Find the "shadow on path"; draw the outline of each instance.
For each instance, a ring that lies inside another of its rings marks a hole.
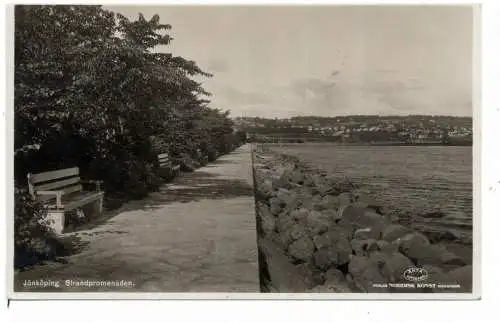
[[[106,223],[119,214],[124,212],[140,210],[145,211],[149,211],[163,207],[167,204],[174,203],[185,203],[207,199],[223,199],[241,197],[253,197],[253,187],[244,180],[238,179],[226,179],[218,178],[219,175],[199,170],[189,173],[183,173],[170,182],[165,184],[160,187],[159,191],[150,193],[148,197],[140,200],[133,200],[128,202],[120,208],[109,211],[105,211],[101,217],[92,219],[89,222],[81,224],[75,227],[70,227],[64,232],[71,233],[75,233],[81,231],[91,230]],[[231,161],[223,161],[229,163]]]

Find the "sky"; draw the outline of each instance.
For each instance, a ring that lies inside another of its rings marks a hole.
[[[362,114],[397,115],[420,114],[472,116],[473,7],[457,6],[331,6],[105,6],[105,8],[135,19],[140,12],[148,19],[158,13],[161,22],[173,25],[169,33],[174,39],[171,44],[157,49],[196,61],[201,68],[213,74],[212,78],[202,80],[205,88],[212,93],[210,106],[231,111],[232,116],[286,117],[304,115],[327,116]]]

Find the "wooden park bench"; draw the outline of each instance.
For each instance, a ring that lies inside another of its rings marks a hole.
[[[92,206],[92,212],[101,215],[103,210],[103,204],[104,192],[102,192],[100,186],[103,181],[84,181],[79,176],[79,167],[69,168],[35,174],[27,174],[29,192],[35,199],[41,202],[48,208],[48,219],[55,221],[51,225],[56,233],[61,233],[65,226],[65,212],[71,211],[88,205]],[[95,184],[97,190],[87,191],[83,189],[83,184]]]
[[[197,158],[201,164],[201,165],[205,165],[209,162],[208,160],[208,156],[203,154],[201,150],[202,149],[197,149],[196,152]]]
[[[180,171],[182,165],[174,164],[168,153],[163,153],[158,155],[158,160],[160,168],[166,171],[167,173],[166,175],[170,178],[177,176]]]

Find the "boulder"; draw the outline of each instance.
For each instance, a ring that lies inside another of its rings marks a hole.
[[[336,210],[339,206],[339,198],[336,196],[329,195],[325,195],[322,199],[316,206],[316,207],[319,211],[328,210]]]
[[[280,213],[278,216],[276,223],[276,228],[278,232],[285,232],[285,231],[296,223],[290,216],[284,213]]]
[[[321,213],[317,211],[311,211],[308,215],[305,220],[312,233],[316,235],[319,234],[326,232],[331,224],[332,224],[331,220],[327,217],[326,217]]]
[[[379,241],[375,241],[374,239],[371,239],[367,240],[367,243],[365,247],[365,252],[369,255],[373,254],[372,253],[381,251],[381,248],[379,244]]]
[[[304,198],[301,204],[301,207],[306,208],[308,210],[314,210],[314,204],[312,200],[312,196],[308,198]]]
[[[291,188],[291,183],[285,180],[280,177],[272,176],[272,186],[273,190],[277,190],[281,188],[285,188],[286,189]]]
[[[289,213],[293,211],[298,209],[301,205],[302,203],[300,197],[296,195],[293,195],[291,202],[287,203],[284,208],[283,207],[284,212]]]
[[[375,200],[375,199],[368,195],[363,193],[361,193],[357,195],[356,199],[356,203],[361,203],[359,204],[367,205],[365,207],[373,209],[378,212],[382,206],[383,205]]]
[[[295,259],[301,261],[306,261],[312,258],[315,249],[313,241],[308,237],[306,236],[299,239],[291,244],[290,245],[288,249],[288,255],[289,255]]]
[[[306,219],[309,214],[309,210],[308,210],[305,208],[299,208],[301,209],[297,209],[290,212],[290,217],[291,217],[297,221],[301,221]]]
[[[336,284],[347,283],[346,280],[344,273],[338,269],[334,268],[330,268],[329,270],[325,272],[324,276],[325,280],[325,283]]]
[[[404,256],[403,254],[397,252],[390,255],[382,253],[375,253],[369,257],[381,260],[378,262],[381,269],[383,275],[388,281],[393,282],[404,282],[405,280],[403,275],[405,270],[414,266],[411,260]]]
[[[273,197],[269,199],[270,211],[273,215],[277,215],[281,212],[282,208],[282,204],[281,200],[276,197]]]
[[[352,292],[359,293],[363,293],[367,292],[363,289],[365,288],[360,287],[360,285],[355,282],[353,277],[350,273],[346,273],[345,278],[346,276],[347,285]]]
[[[337,253],[337,261],[335,265],[339,266],[347,264],[350,260],[350,256],[352,255],[352,251],[350,241],[347,239],[341,239],[337,241],[336,242],[335,246]]]
[[[310,234],[308,229],[302,225],[298,223],[295,223],[290,227],[286,230],[285,234],[288,234],[290,241],[291,242],[295,241],[305,236],[309,236],[309,234]]]
[[[334,244],[336,242],[340,240],[349,240],[351,239],[351,235],[349,231],[348,232],[345,228],[338,226],[332,226],[328,229],[329,230],[322,235],[328,240],[330,244]]]
[[[332,223],[336,222],[340,219],[336,210],[330,209],[325,210],[321,211],[322,215],[329,219]]]
[[[265,179],[258,185],[259,189],[264,196],[268,197],[268,198],[272,196],[273,189],[272,182],[270,179]]]
[[[322,199],[322,196],[319,194],[314,194],[312,198],[312,202],[313,204],[317,204],[321,203]]]
[[[316,251],[314,255],[314,263],[318,269],[324,271],[329,268],[333,266],[340,266],[348,263],[350,259],[351,251],[351,245],[347,239],[342,239],[344,240],[339,240],[332,244],[324,246]]]
[[[351,248],[355,255],[362,256],[367,256],[371,254],[372,253],[377,252],[381,250],[381,248],[378,243],[379,242],[374,239],[366,239],[364,240],[355,239],[351,240]]]
[[[334,264],[338,262],[337,255],[337,251],[335,247],[333,246],[329,246],[321,248],[314,253],[314,263],[317,268],[322,271],[324,271],[331,267]]]
[[[339,225],[344,227],[349,230],[353,231],[362,228],[371,227],[374,232],[377,235],[385,229],[385,227],[389,225],[389,219],[368,209],[364,208],[357,208],[350,205],[339,208],[339,215],[340,219],[338,222]]]
[[[319,249],[327,247],[331,245],[332,243],[330,239],[328,237],[323,234],[324,235],[317,235],[313,237],[313,242],[316,248]]]
[[[428,245],[424,244],[420,247],[416,247],[412,248],[407,251],[406,256],[413,260],[417,265],[422,266],[426,265],[437,266],[441,268],[451,269],[467,265],[466,263],[462,258],[447,250],[446,246],[440,245]]]
[[[354,207],[361,208],[365,208],[365,209],[369,208],[367,203],[357,201],[350,204],[351,205]],[[372,210],[375,212],[375,210],[371,209]]]
[[[275,230],[276,225],[276,221],[274,215],[270,212],[268,206],[261,203],[259,203],[258,208],[258,210],[261,222],[261,227],[265,235],[268,235]]]
[[[386,247],[390,244],[387,241],[383,240],[377,240],[376,242],[380,250],[381,251],[388,248]],[[398,249],[394,250],[394,252],[398,251],[396,250]]]
[[[429,265],[425,265],[421,267],[426,270],[428,274],[428,278],[426,281],[434,283],[440,283],[444,281],[445,275],[444,271],[440,268],[435,266]]]
[[[371,227],[368,227],[364,228],[356,229],[353,235],[353,239],[365,240],[370,239],[374,239],[376,240],[380,238],[380,234],[381,234],[380,230],[375,228],[375,229]]]
[[[363,292],[387,292],[387,289],[374,286],[374,284],[381,284],[387,282],[386,278],[382,275],[379,269],[379,265],[371,259],[367,257],[363,256],[352,256],[348,266],[348,270],[352,280],[352,284],[359,290]]]
[[[450,291],[457,292],[464,292],[471,293],[473,288],[473,269],[472,265],[469,265],[454,269],[446,273],[447,283],[460,285],[460,288],[456,289],[454,288]]]
[[[308,262],[309,263],[304,263],[296,265],[297,271],[300,276],[304,278],[304,281],[307,287],[307,288],[311,288],[315,286],[321,285],[325,282],[324,278],[322,274],[313,264]]]
[[[291,182],[292,177],[294,170],[292,166],[291,165],[287,165],[285,168],[285,169],[280,178],[282,180],[286,182]]]
[[[302,186],[297,188],[296,187],[295,191],[302,200],[304,200],[307,198],[308,198],[312,199],[313,193],[311,188],[310,187]]]
[[[289,234],[286,232],[280,232],[282,233],[277,233],[275,237],[275,241],[285,249],[287,249],[292,242],[290,234]]]
[[[404,236],[412,231],[410,228],[403,226],[399,224],[391,224],[384,228],[383,232],[382,230],[382,235],[381,239],[386,241],[391,242],[395,240]]]
[[[312,178],[311,177],[306,175],[303,182],[303,185],[309,187],[314,186],[314,182]]]
[[[390,243],[384,240],[380,240],[381,243],[379,244],[381,252],[388,254],[392,254],[396,252],[399,252],[399,243],[397,240]],[[385,244],[383,243],[384,241],[385,243]]]
[[[303,201],[302,206],[310,210],[314,210],[318,211],[321,210],[321,207],[319,207],[319,203],[320,203],[322,198],[320,194],[315,193],[311,198],[308,198]]]
[[[299,184],[303,184],[305,177],[305,176],[302,170],[298,169],[295,169],[292,173],[290,179],[292,183]]]
[[[365,247],[366,241],[364,240],[353,239],[349,242],[351,243],[351,248],[354,254],[354,255],[361,256],[365,256]]]
[[[467,265],[467,262],[461,257],[449,251],[445,252],[446,253],[441,254],[441,259],[440,259],[442,263],[441,267],[447,270],[456,269],[454,268],[465,266]]]
[[[344,239],[349,240],[352,238],[352,234],[349,231],[342,227],[338,226],[333,226],[329,228],[329,230],[324,234],[332,241],[336,241]]]
[[[338,197],[339,207],[342,206],[350,205],[353,201],[353,198],[351,193],[344,192],[344,193],[339,194]]]
[[[274,166],[271,170],[274,176],[276,176],[278,178],[282,178],[285,173],[287,170],[288,169],[284,166],[282,165],[276,165],[278,166]]]
[[[413,232],[406,235],[398,239],[397,241],[399,244],[399,251],[403,254],[407,256],[411,257],[411,255],[415,255],[421,253],[421,250],[431,245],[427,237],[417,232]]]
[[[281,205],[285,205],[290,204],[295,197],[296,194],[291,192],[290,190],[283,188],[279,188],[275,197],[281,201]]]
[[[447,280],[446,275],[442,269],[438,267],[434,266],[426,265],[421,267],[427,272],[428,276],[428,277],[425,281],[425,283],[434,283],[436,284],[441,283],[445,283]],[[442,289],[436,288],[432,290],[435,292],[442,292]]]
[[[369,258],[365,256],[351,255],[350,260],[348,267],[348,271],[353,277],[361,275],[363,272],[370,264]]]

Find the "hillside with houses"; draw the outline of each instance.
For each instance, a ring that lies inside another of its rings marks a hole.
[[[277,140],[295,141],[299,142],[312,140],[319,141],[361,142],[378,143],[419,143],[460,144],[467,145],[472,144],[472,117],[430,116],[413,115],[407,116],[366,116],[313,117],[293,117],[286,119],[271,119],[247,117],[240,117],[233,119],[238,130],[245,131],[251,139],[258,141]]]

